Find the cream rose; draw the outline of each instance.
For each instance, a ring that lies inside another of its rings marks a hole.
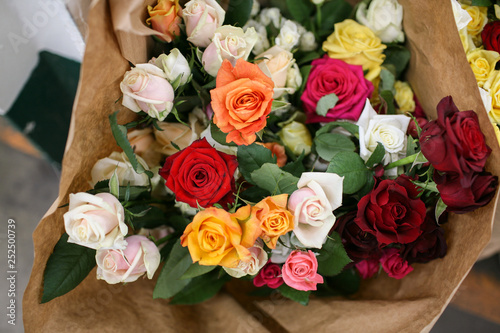
[[[211,44],[206,49],[203,53],[202,60],[203,67],[207,73],[215,77],[224,60],[226,59],[230,61],[233,66],[235,66],[237,60],[240,59],[247,60],[248,57],[259,37],[254,28],[250,27],[244,32],[242,28],[235,27],[226,25],[221,27],[216,30]]]
[[[488,91],[491,97],[492,102],[490,111],[489,111],[488,115],[491,121],[495,123],[500,123],[500,74],[499,76],[500,71],[494,71],[486,82],[483,87],[487,91]]]
[[[299,89],[302,84],[303,80],[298,66],[295,62],[289,69],[287,73],[287,78],[286,87],[288,90],[287,92],[291,94],[295,93],[296,90]]]
[[[263,73],[272,79],[274,83],[274,93],[273,98],[276,99],[280,97],[285,93],[294,93],[286,88],[288,71],[295,62],[295,60],[292,53],[276,45],[264,52],[256,56],[257,59],[262,58],[266,58],[256,62]]]
[[[191,74],[191,70],[189,64],[186,59],[178,49],[176,47],[170,51],[169,55],[162,54],[155,60],[155,64],[165,72],[167,80],[174,85],[173,88],[176,89],[180,86],[186,84],[190,80]]]
[[[124,78],[120,84],[120,88],[123,94],[122,104],[126,107],[135,112],[145,111],[150,116],[161,121],[170,113],[173,107],[174,91],[171,85],[166,79],[166,75],[161,69],[154,65],[148,63],[146,64],[138,64],[125,74]]]
[[[410,118],[404,115],[378,115],[373,108],[367,98],[364,109],[357,123],[359,130],[360,156],[363,160],[367,161],[376,148],[379,141],[383,145],[386,151],[383,161],[384,165],[390,163],[405,157],[406,151],[407,138],[406,134]],[[393,168],[385,171],[387,176],[396,176],[397,172],[397,168]]]
[[[248,275],[252,276],[257,274],[260,270],[268,261],[268,256],[266,252],[263,248],[261,242],[257,241],[254,245],[248,249],[251,255],[250,259],[248,261],[244,261],[240,260],[237,266],[234,268],[223,267],[227,274],[235,278],[240,278],[244,276]]]
[[[150,240],[144,236],[138,235],[127,237],[127,247],[122,250],[113,249],[109,250],[99,249],[96,254],[97,270],[97,279],[101,279],[110,284],[133,282],[146,273],[149,280],[152,279],[155,272],[159,266],[161,257],[157,246]]]
[[[295,155],[300,155],[303,151],[306,156],[311,152],[312,142],[311,134],[305,125],[301,123],[296,121],[292,121],[284,126],[278,134],[281,139],[286,146],[292,150]]]
[[[407,82],[396,81],[394,88],[396,92],[394,97],[399,107],[398,109],[398,113],[403,114],[407,112],[411,112],[415,111],[416,103],[415,105],[414,94],[410,86]]]
[[[403,7],[395,0],[374,0],[370,2],[369,7],[365,2],[361,2],[358,7],[356,14],[356,20],[369,28],[385,43],[398,42],[404,42],[404,35],[402,26],[403,14]]]
[[[149,177],[144,173],[140,174],[136,173],[125,153],[113,152],[108,157],[98,160],[93,167],[91,171],[91,176],[92,178],[91,183],[93,187],[98,182],[102,180],[110,179],[115,172],[116,172],[120,185],[126,186],[129,182],[131,186],[144,186],[149,184]],[[140,156],[136,156],[139,163],[143,166],[145,170],[149,170],[147,163]]]
[[[270,45],[269,41],[267,37],[267,32],[266,27],[262,24],[254,20],[249,20],[245,25],[243,28],[245,32],[248,28],[252,27],[254,28],[257,34],[258,39],[254,46],[252,50],[253,55],[259,54],[263,52],[268,49],[269,49]]]
[[[302,34],[301,33],[300,42],[300,47],[299,47],[301,51],[311,51],[316,50],[318,45],[315,38],[314,33],[310,32],[311,31],[307,31]]]
[[[68,242],[94,249],[124,249],[127,244],[123,237],[128,233],[128,228],[124,221],[125,214],[124,209],[120,202],[112,195],[108,193],[101,193],[94,195],[82,192],[69,195],[69,210],[63,215],[65,230],[69,237]]]
[[[489,78],[495,70],[496,63],[500,60],[500,55],[498,52],[494,51],[485,50],[481,48],[478,48],[471,51],[467,54],[467,59],[476,78],[479,87],[483,87],[485,83]]]
[[[214,35],[216,29],[222,26],[225,18],[225,12],[216,0],[192,0],[185,4],[182,14],[186,26],[187,40],[196,46],[201,48],[206,47],[209,45]]]
[[[467,27],[468,24],[472,19],[468,12],[464,9],[462,8],[460,3],[456,0],[450,0],[452,5],[452,8],[456,24],[459,31],[466,27]]]
[[[299,32],[299,26],[294,22],[290,20],[285,20],[282,25],[279,34],[275,40],[275,44],[288,51],[291,51],[299,42],[301,36]]]
[[[267,26],[272,23],[275,28],[280,28],[281,24],[282,17],[281,13],[279,9],[275,7],[271,7],[273,8],[265,8],[260,12],[259,19],[261,23],[265,26]]]
[[[343,177],[338,176],[337,174],[316,172],[306,172],[301,175],[297,185],[298,189],[292,193],[288,202],[288,209],[294,212],[296,224],[295,223],[294,233],[299,241],[306,247],[311,248],[321,248],[336,220],[333,211],[342,205],[342,199]]]
[[[181,150],[187,147],[196,140],[199,139],[201,133],[204,129],[202,124],[196,116],[192,112],[189,115],[189,127],[180,123],[173,123],[161,122],[157,125],[163,130],[161,131],[155,129],[154,132],[158,146],[157,151],[168,156],[175,154],[178,150],[172,144],[173,141]]]

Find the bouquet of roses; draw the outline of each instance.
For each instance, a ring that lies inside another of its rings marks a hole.
[[[98,161],[91,170],[91,190],[70,195],[68,212],[64,214],[65,233],[57,244],[45,270],[42,303],[73,290],[97,264],[97,277],[111,284],[132,282],[145,275],[151,279],[163,260],[153,298],[172,298],[170,303],[193,304],[214,296],[231,277],[253,280],[253,284],[307,305],[311,292],[322,296],[356,292],[360,278],[369,279],[382,269],[392,278],[400,279],[412,272],[412,263],[423,263],[445,256],[447,247],[443,227],[448,212],[462,214],[488,204],[495,195],[499,179],[484,169],[491,151],[479,126],[477,115],[472,111],[459,111],[449,95],[437,105],[438,118],[428,122],[408,83],[401,81],[410,56],[403,44],[402,7],[394,0],[376,0],[361,3],[354,11],[344,1],[286,1],[286,6],[260,9],[256,1],[230,1],[227,12],[214,0],[191,0],[182,9],[176,0],[160,0],[156,6],[148,8],[150,25],[160,33],[155,49],[162,49],[150,62],[133,66],[117,87],[124,94],[120,103],[138,115],[134,121],[119,125],[116,112],[109,117],[112,134],[121,149]]]

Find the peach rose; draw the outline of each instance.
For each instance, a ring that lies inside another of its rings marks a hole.
[[[260,227],[262,231],[262,235],[261,237],[269,248],[273,249],[275,248],[279,237],[294,229],[294,214],[287,209],[287,204],[288,194],[282,194],[280,195],[268,197],[258,203],[255,207],[257,209],[256,214],[257,219],[260,221]]]
[[[285,93],[294,93],[295,89],[286,89],[288,72],[295,62],[295,60],[292,53],[276,45],[264,52],[256,56],[257,59],[262,58],[264,59],[256,62],[261,70],[269,77],[272,79],[275,85],[275,90],[273,98],[279,98]]]
[[[276,142],[263,143],[257,142],[257,144],[263,146],[268,149],[272,152],[272,156],[276,156],[277,158],[277,166],[282,167],[286,164],[287,160],[287,156],[285,151],[285,147]]]
[[[217,75],[216,82],[216,88],[211,90],[212,106],[214,113],[213,122],[222,132],[227,133],[226,142],[234,142],[239,145],[248,145],[252,143],[256,140],[256,133],[263,129],[266,125],[266,119],[271,111],[274,85],[273,81],[262,72],[257,65],[239,59],[234,68],[228,60],[224,61]]]
[[[191,0],[186,4],[182,14],[186,25],[187,40],[196,46],[201,48],[206,47],[210,44],[211,40],[214,36],[215,30],[223,24],[225,17],[225,12],[216,0]]]
[[[222,209],[211,207],[199,212],[194,216],[193,220],[186,228],[181,238],[181,244],[189,249],[193,262],[197,262],[201,265],[219,265],[225,267],[233,268],[237,267],[240,261],[247,262],[251,259],[251,254],[249,248],[253,246],[260,233],[258,221],[255,216],[255,210],[249,205],[242,207],[232,214]]]
[[[157,142],[159,146],[157,150],[161,153],[168,156],[175,154],[178,150],[172,145],[173,141],[181,150],[187,147],[196,140],[200,138],[200,135],[203,130],[203,125],[193,113],[190,113],[188,118],[190,127],[180,123],[159,122],[158,125],[162,130],[162,131],[155,129],[154,133]]]
[[[147,6],[149,17],[146,21],[147,24],[152,25],[153,29],[163,34],[163,35],[157,37],[166,42],[171,42],[175,37],[180,35],[180,27],[182,11],[178,0],[158,0],[157,4],[154,8],[151,6]]]

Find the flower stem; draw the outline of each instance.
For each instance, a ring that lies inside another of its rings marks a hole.
[[[413,163],[416,159],[420,153],[421,152],[419,152],[396,161],[388,164],[383,168],[386,170],[396,167],[405,165]]]
[[[321,26],[322,17],[321,16],[321,5],[319,4],[317,5],[316,6],[316,12],[317,24],[319,30]]]

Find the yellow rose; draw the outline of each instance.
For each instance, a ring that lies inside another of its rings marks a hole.
[[[462,8],[466,10],[471,17],[473,19],[468,23],[467,28],[469,34],[474,37],[480,34],[483,28],[486,24],[488,20],[487,17],[487,7],[471,6],[462,3]]]
[[[494,72],[496,63],[500,60],[500,54],[495,51],[491,51],[478,48],[467,53],[467,58],[469,63],[478,83],[478,87],[483,87],[485,83],[493,72]]]
[[[383,51],[386,47],[376,35],[369,28],[359,24],[352,20],[348,19],[334,25],[334,31],[323,44],[323,50],[326,51],[331,58],[340,59],[349,64],[357,65],[361,65],[365,71],[368,70],[368,73],[364,76],[371,81],[380,75],[381,65],[385,58]]]
[[[193,220],[186,228],[181,238],[181,245],[188,248],[193,262],[197,262],[201,265],[218,265],[231,268],[237,267],[240,260],[245,262],[251,259],[251,254],[248,248],[252,247],[261,233],[259,226],[259,222],[255,216],[255,209],[249,205],[242,207],[232,214],[222,209],[211,207],[199,212],[194,216]]]
[[[403,114],[407,112],[414,112],[415,108],[414,94],[410,86],[407,82],[397,81],[394,86],[396,92],[394,97],[399,107],[398,112],[399,114]]]
[[[268,197],[258,203],[255,207],[257,209],[256,214],[257,219],[260,221],[260,227],[262,231],[261,237],[269,248],[275,249],[279,237],[294,229],[294,214],[288,210],[287,207],[288,194],[282,194],[276,196]]]
[[[465,52],[466,54],[470,52],[476,48],[471,36],[467,33],[467,28],[465,27],[459,31],[459,35]]]
[[[312,140],[311,135],[309,131],[305,125],[301,123],[296,121],[292,121],[283,127],[281,131],[278,134],[281,139],[285,145],[292,150],[295,155],[300,155],[303,151],[305,155],[310,153],[312,145]]]
[[[490,76],[488,80],[484,84],[483,89],[489,92],[492,99],[492,104],[491,109],[488,115],[491,121],[496,123],[500,123],[500,78],[499,71],[495,70]]]
[[[496,135],[497,140],[500,146],[500,130],[498,126],[496,125],[498,124],[492,123],[492,125],[494,129],[494,131]]]

